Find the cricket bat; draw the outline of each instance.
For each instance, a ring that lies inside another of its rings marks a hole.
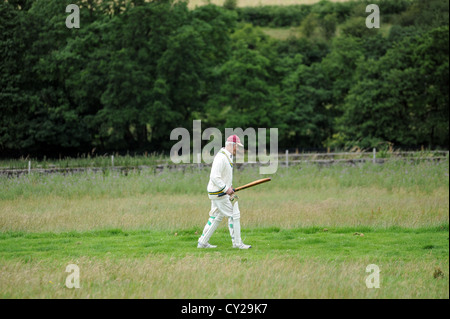
[[[271,178],[263,178],[265,179],[260,179],[244,185],[238,187],[233,189],[234,191],[235,192],[248,188],[261,184],[267,182],[271,181]],[[217,196],[220,197],[226,195],[226,193],[222,193]]]

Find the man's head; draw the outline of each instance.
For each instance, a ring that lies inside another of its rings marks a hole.
[[[238,136],[236,135],[232,135],[228,137],[226,142],[225,144],[225,148],[235,157],[238,147],[243,147],[243,143],[242,145],[241,142]]]

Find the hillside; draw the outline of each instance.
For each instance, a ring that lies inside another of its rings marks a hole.
[[[245,7],[268,6],[272,6],[276,5],[281,6],[292,5],[309,4],[313,4],[318,2],[321,0],[237,0],[237,7]],[[210,3],[221,6],[224,4],[225,0],[189,0],[189,7],[192,8]],[[330,2],[344,2],[350,0],[333,0]]]

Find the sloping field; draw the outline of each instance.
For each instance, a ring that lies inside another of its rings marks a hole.
[[[272,5],[270,6],[278,5],[282,6],[289,5],[312,4],[319,2],[321,0],[237,0],[237,7],[250,7],[263,6],[267,6]],[[192,8],[210,3],[222,6],[226,0],[189,0],[189,7]],[[330,0],[333,2],[345,2],[349,0]]]

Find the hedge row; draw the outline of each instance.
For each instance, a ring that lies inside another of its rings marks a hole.
[[[345,21],[348,17],[362,14],[366,15],[365,8],[368,4],[378,4],[383,15],[389,15],[398,14],[407,10],[413,1],[409,0],[360,0],[344,2],[332,2],[323,0],[313,5],[268,6],[250,7],[235,8],[239,21],[251,23],[256,26],[273,27],[280,27],[299,26],[303,20],[311,13],[316,14],[320,19],[329,14],[336,14],[339,22]]]

